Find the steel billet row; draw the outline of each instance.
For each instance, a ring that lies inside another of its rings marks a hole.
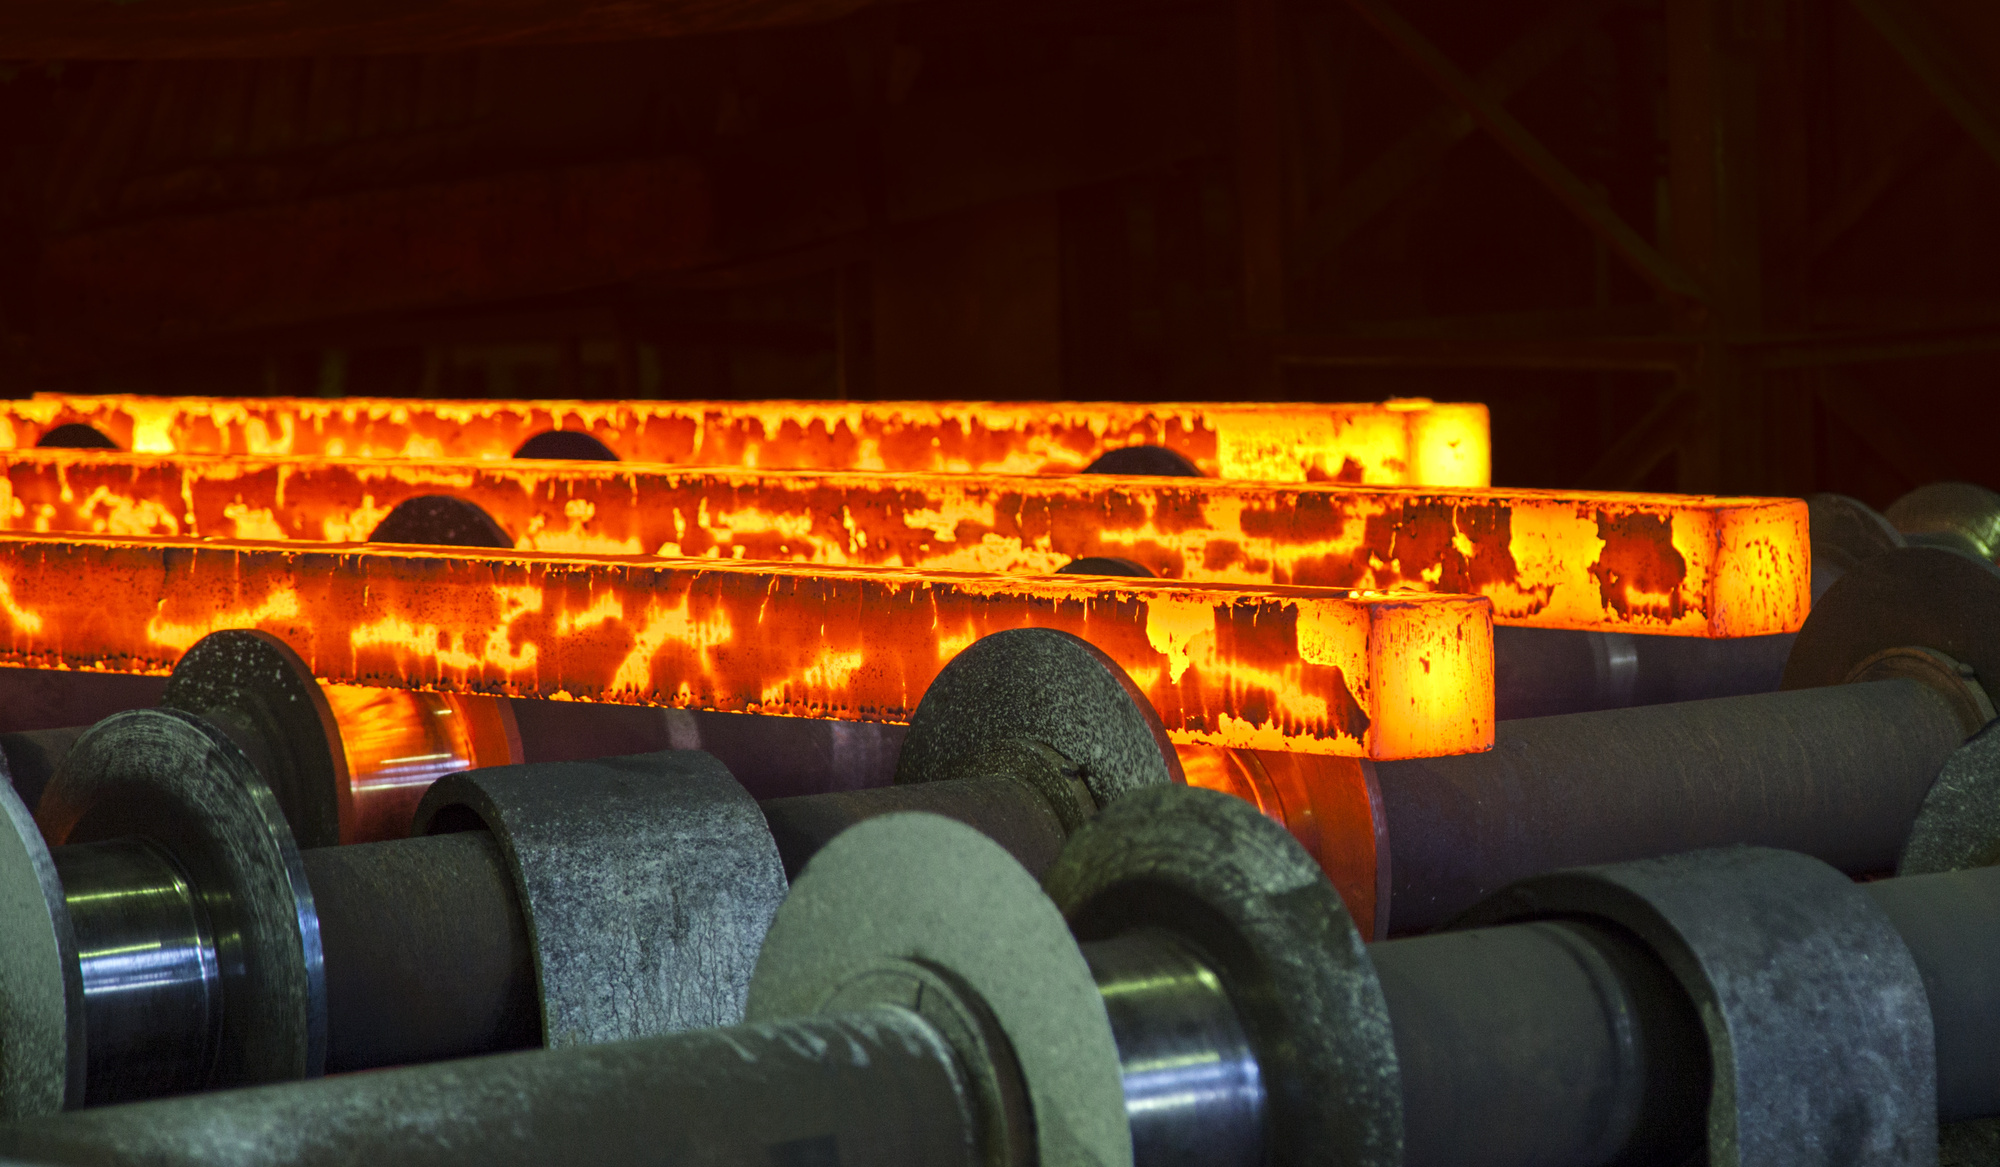
[[[1991,868],[1857,884],[1798,853],[1742,847],[1552,874],[1511,886],[1438,935],[1364,944],[1324,876],[1284,831],[1240,802],[1207,792],[1163,787],[1122,798],[1068,843],[1043,885],[977,832],[931,815],[892,816],[853,828],[817,856],[778,911],[749,986],[749,1024],[599,1047],[497,1057],[29,1120],[0,1131],[0,1151],[49,1162],[266,1164],[615,1162],[1169,1165],[1679,1163],[1704,1149],[1710,1162],[1922,1164],[1937,1162],[1939,1121],[2000,1114],[1999,996],[1983,991],[1983,971],[2000,953],[2000,871]]]

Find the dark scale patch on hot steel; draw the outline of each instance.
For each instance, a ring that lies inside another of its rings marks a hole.
[[[1463,508],[1442,500],[1413,500],[1398,510],[1369,518],[1363,556],[1372,548],[1388,547],[1387,560],[1394,564],[1394,575],[1402,582],[1419,582],[1432,567],[1442,567],[1441,575],[1431,587],[1441,593],[1480,593],[1493,584],[1519,584],[1519,569],[1511,550],[1511,509],[1494,507]],[[1474,545],[1470,558],[1456,544],[1460,534]]]
[[[1635,513],[1613,516],[1599,510],[1596,515],[1599,537],[1606,544],[1590,572],[1598,580],[1603,604],[1629,618],[1635,614],[1669,620],[1677,619],[1687,610],[1680,591],[1688,572],[1686,560],[1672,543],[1672,516]],[[1664,603],[1634,602],[1632,592],[1664,596]]]
[[[1345,484],[1361,484],[1365,479],[1365,468],[1351,456],[1347,456],[1336,473],[1329,475],[1316,464],[1306,468],[1306,481],[1311,482],[1324,482],[1329,481]]]
[[[1259,724],[1272,723],[1286,733],[1311,732],[1363,741],[1372,723],[1340,666],[1314,665],[1296,656],[1298,609],[1294,605],[1239,603],[1217,611],[1216,630],[1218,652],[1226,658],[1277,671],[1296,666],[1299,670],[1299,690],[1325,699],[1327,710],[1323,726],[1308,726],[1286,710],[1272,690],[1259,686],[1233,686],[1231,715]],[[1291,645],[1291,652],[1281,657],[1269,651],[1272,643]],[[1207,728],[1217,728],[1215,710],[1203,717]],[[1274,623],[1285,629],[1285,635],[1272,638],[1270,627]]]

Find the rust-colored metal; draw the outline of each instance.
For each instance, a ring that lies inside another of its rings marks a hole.
[[[1165,578],[1204,583],[1424,590],[1485,595],[1501,624],[1735,638],[1798,629],[1810,605],[1810,565],[1806,507],[1802,500],[1579,492],[1421,489],[1098,476],[1051,477],[703,469],[574,462],[434,462],[161,456],[61,450],[0,451],[0,530],[349,542],[364,540],[399,501],[426,494],[450,494],[484,507],[526,551],[675,556],[962,571],[1048,573],[1083,555],[1139,560]]]
[[[446,557],[407,548],[0,535],[0,664],[162,674],[199,638],[221,628],[261,628],[289,643],[323,682],[903,723],[941,667],[973,640],[1011,627],[1038,626],[1069,630],[1118,660],[1157,709],[1172,741],[1389,759],[1490,749],[1494,725],[1490,604],[1478,597],[1363,594],[1308,588],[1252,588],[1073,576],[1023,577],[645,558],[537,555],[456,548]]]
[[[1284,825],[1326,872],[1364,936],[1376,937],[1377,908],[1387,896],[1386,842],[1379,829],[1383,819],[1365,762],[1356,758],[1182,744],[1176,748],[1188,784],[1227,793],[1254,804],[1266,816]]]
[[[348,779],[337,794],[341,843],[353,843],[405,837],[424,790],[444,775],[468,769],[519,763],[524,759],[518,732],[505,699],[477,694],[331,684],[321,686],[338,726]]]
[[[628,462],[810,469],[1051,474],[1074,473],[1111,448],[1154,444],[1179,452],[1210,476],[1249,480],[1483,486],[1490,481],[1489,425],[1485,406],[1412,400],[1301,405],[1214,403],[715,401],[418,401],[387,399],[254,399],[44,395],[0,408],[0,447],[31,448],[47,431],[64,424],[92,425],[125,451],[167,453],[505,459],[535,434],[561,429],[591,434]]]

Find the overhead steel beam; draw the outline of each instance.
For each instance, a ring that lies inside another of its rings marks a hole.
[[[1659,291],[1690,301],[1705,302],[1708,294],[1693,277],[1634,231],[1599,193],[1569,169],[1503,107],[1383,0],[1348,0],[1351,6],[1453,99],[1512,156],[1525,167],[1599,238]]]
[[[1279,359],[1286,364],[1334,367],[1398,368],[1496,368],[1562,371],[1678,371],[1695,359],[1695,346],[1688,340],[1672,337],[1514,339],[1482,337],[1384,337],[1305,334],[1280,338]]]
[[[1853,0],[1855,9],[1876,28],[1987,155],[2000,164],[2000,101],[1982,78],[1980,70],[1965,61],[1942,32],[1906,0]]]
[[[1324,262],[1358,228],[1384,210],[1419,178],[1434,169],[1456,144],[1478,128],[1473,119],[1457,102],[1447,100],[1380,155],[1352,181],[1337,192],[1332,202],[1310,221],[1304,230],[1305,261],[1309,266]],[[1501,52],[1474,78],[1476,84],[1497,104],[1504,104],[1561,58],[1602,13],[1604,0],[1581,0],[1557,11]]]
[[[872,5],[876,0],[521,0],[421,0],[389,5],[358,5],[345,0],[161,0],[144,4],[80,4],[67,0],[23,0],[0,7],[0,39],[10,60],[264,58],[435,52],[498,46],[626,41],[826,22]]]

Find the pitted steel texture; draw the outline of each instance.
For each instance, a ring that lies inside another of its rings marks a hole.
[[[194,644],[175,666],[161,704],[198,715],[227,733],[267,782],[301,847],[333,846],[340,842],[339,797],[349,778],[337,722],[317,682],[298,654],[277,637],[259,630],[230,629],[212,633]]]
[[[1042,789],[1072,830],[1078,823],[1061,811],[1077,802],[1071,783],[1080,784],[1093,805],[1078,808],[1084,817],[1134,789],[1184,781],[1177,756],[1151,704],[1118,664],[1078,637],[1050,629],[1028,628],[997,633],[975,642],[947,664],[925,693],[914,715],[898,763],[897,782],[908,783],[1013,772]]]
[[[812,860],[777,915],[758,966],[747,1015],[756,1022],[826,1011],[850,985],[917,967],[941,970],[984,1004],[1011,1048],[1032,1117],[1035,1161],[1044,1167],[1130,1167],[1133,1160],[1117,1051],[1102,997],[1060,914],[1028,873],[998,846],[967,826],[932,815],[902,814],[869,820],[844,833]]]
[[[1937,1065],[1929,1001],[1915,961],[1895,927],[1868,895],[1834,869],[1799,854],[1756,848],[1734,848],[1540,876],[1515,885],[1461,918],[1460,926],[1475,927],[1533,918],[1585,918],[1607,921],[1635,935],[1659,955],[1694,1002],[1709,1037],[1712,1078],[1708,1123],[1708,1161],[1716,1167],[1832,1167],[1837,1164],[1923,1165],[1935,1162],[1937,1143]]]
[[[492,833],[512,866],[534,949],[546,1046],[563,1047],[732,1024],[740,1020],[757,953],[786,887],[783,866],[757,805],[713,757],[695,750],[596,761],[496,767],[450,775],[432,787],[417,810],[416,834],[483,826]]]
[[[1359,934],[1325,875],[1285,830],[1237,798],[1198,789],[1167,787],[1127,794],[1074,837],[1044,882],[1081,940],[1107,939],[1132,929],[1156,927],[1188,939],[1213,965],[1245,1019],[1271,1099],[1274,1165],[1339,1162],[1390,1167],[1400,1161],[1401,1108],[1389,1015]]]
[[[54,1112],[82,1103],[85,1065],[83,992],[77,964],[75,942],[57,873],[40,832],[27,809],[8,783],[0,780],[0,1122]]]

